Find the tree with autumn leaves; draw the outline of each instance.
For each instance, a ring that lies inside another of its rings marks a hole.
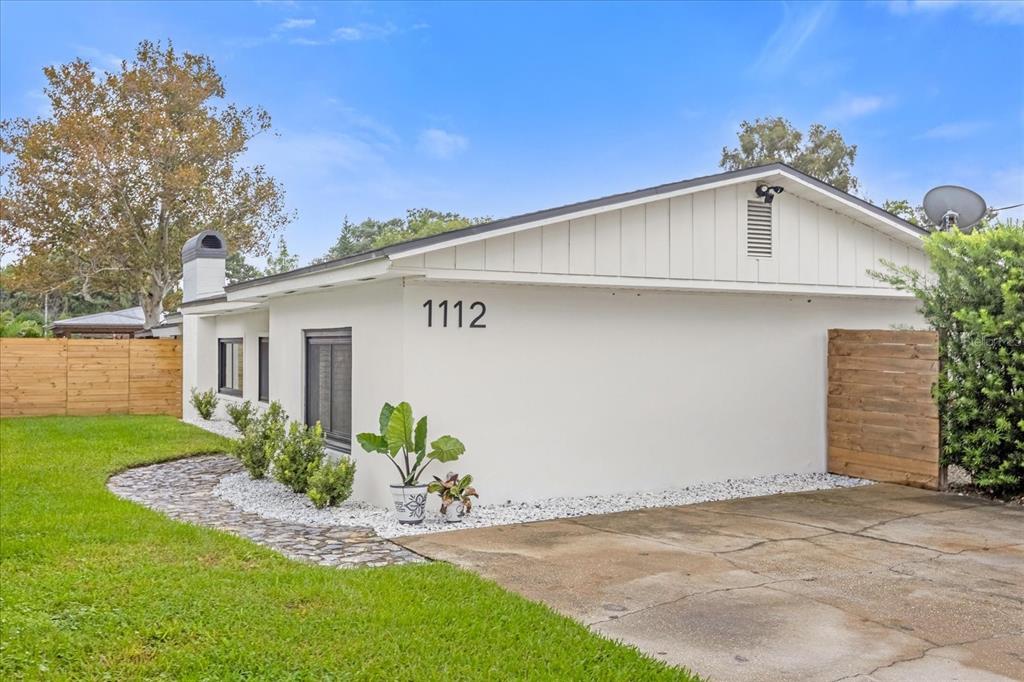
[[[131,294],[144,309],[147,328],[159,323],[165,300],[177,291],[182,272],[180,250],[186,239],[204,229],[214,229],[224,234],[233,250],[266,256],[273,236],[291,219],[284,207],[282,186],[260,166],[243,166],[240,159],[254,136],[270,131],[271,119],[264,109],[224,104],[225,86],[209,57],[175,50],[172,45],[143,41],[132,61],[124,61],[117,73],[98,73],[84,60],[44,68],[51,111],[47,118],[3,120],[0,124],[0,149],[6,158],[1,170],[5,180],[0,191],[0,240],[18,261],[4,284],[38,292],[76,290],[88,299],[91,292]]]

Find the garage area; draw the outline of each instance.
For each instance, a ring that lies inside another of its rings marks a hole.
[[[428,558],[452,562],[589,625],[594,631],[635,646],[650,655],[716,680],[780,680],[1024,679],[1024,511],[1020,507],[891,484],[750,498],[411,537],[399,542]]]

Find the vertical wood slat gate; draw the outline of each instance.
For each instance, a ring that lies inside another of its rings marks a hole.
[[[0,338],[0,416],[88,415],[105,414],[160,414],[181,417],[182,363],[182,343],[173,339],[34,339]]]
[[[867,330],[832,329],[828,337],[828,389],[827,420],[828,442],[827,467],[829,472],[938,490],[945,486],[945,468],[939,464],[939,417],[931,386],[937,381],[939,369],[937,332],[931,331]]]

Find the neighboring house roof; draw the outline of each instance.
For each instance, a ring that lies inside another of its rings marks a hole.
[[[51,324],[51,328],[61,327],[66,328],[113,328],[122,327],[126,329],[135,329],[142,328],[145,323],[145,317],[142,307],[138,306],[115,311],[104,312],[80,316],[56,321]]]
[[[900,231],[918,237],[927,235],[928,231],[896,216],[860,198],[835,188],[785,164],[775,163],[675,182],[528,213],[403,242],[379,249],[311,265],[286,272],[229,285],[224,289],[228,293],[266,284],[422,249],[434,247],[442,248],[449,242],[565,216],[655,197],[683,190],[753,180],[772,175],[787,176],[813,189],[837,199],[866,216],[871,216]],[[212,301],[205,300],[192,302],[196,305]]]

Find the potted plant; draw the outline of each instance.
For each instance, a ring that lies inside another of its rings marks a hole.
[[[362,433],[357,435],[358,443],[368,452],[378,452],[387,456],[398,472],[400,479],[400,484],[390,486],[399,522],[405,524],[417,524],[423,522],[427,491],[427,486],[419,483],[420,475],[432,461],[449,462],[456,460],[465,450],[464,445],[457,439],[449,435],[442,436],[427,445],[427,416],[422,417],[418,422],[414,421],[412,409],[408,402],[401,402],[396,407],[386,402],[379,415],[380,434]]]
[[[473,479],[471,475],[464,476],[460,479],[458,473],[449,473],[444,480],[434,475],[434,481],[428,484],[427,492],[437,494],[441,497],[440,512],[447,523],[461,522],[463,517],[471,512],[472,504],[472,497],[479,497],[475,489],[471,484]]]

